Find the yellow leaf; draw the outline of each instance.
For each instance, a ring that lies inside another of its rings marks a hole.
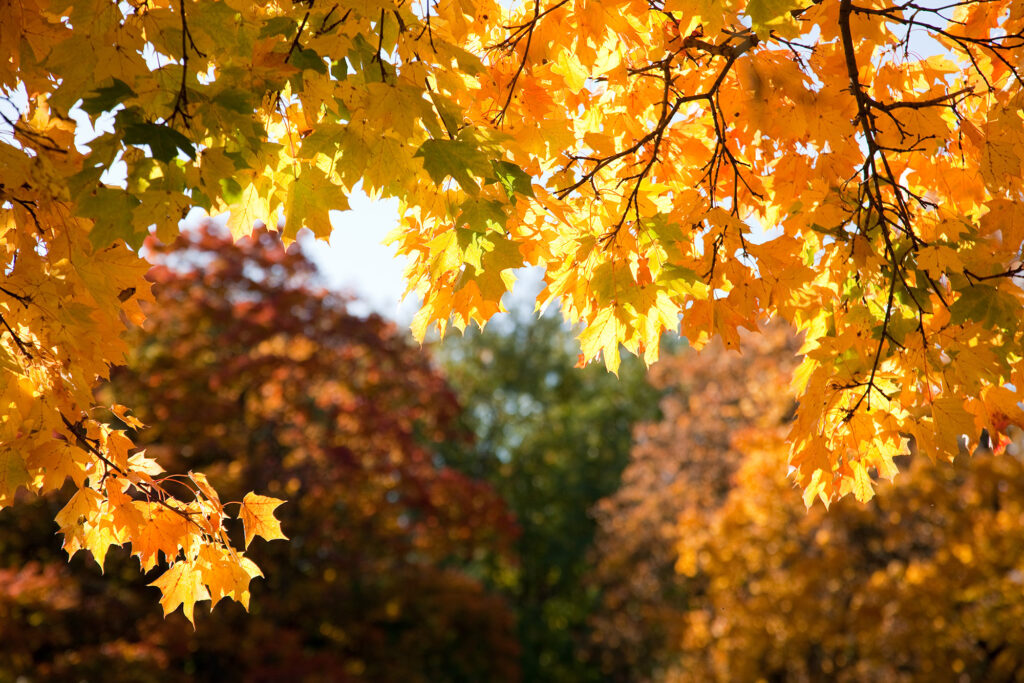
[[[600,352],[603,356],[606,367],[610,372],[617,374],[620,362],[619,343],[623,333],[623,329],[616,313],[616,307],[609,307],[601,310],[596,317],[587,327],[579,337],[582,352],[585,358],[589,359],[593,358]]]
[[[588,72],[581,64],[578,58],[567,49],[560,52],[554,64],[553,70],[560,74],[565,78],[565,82],[571,92],[578,93],[582,90],[588,77]]]
[[[248,611],[250,597],[249,584],[252,578],[264,576],[256,564],[247,558],[221,546],[206,546],[200,551],[199,559],[203,564],[203,576],[211,597],[211,610],[222,598],[230,598],[240,603]]]
[[[102,497],[100,493],[90,488],[83,488],[78,490],[56,516],[55,519],[62,533],[66,535],[78,527],[83,526],[86,522],[94,517],[98,510],[102,501]]]
[[[267,540],[282,539],[287,541],[287,537],[283,534],[280,523],[274,516],[273,511],[286,501],[279,499],[260,495],[250,492],[243,499],[239,516],[243,522],[245,534],[245,546],[248,547],[254,537],[258,535]]]
[[[853,492],[856,499],[860,502],[867,502],[875,496],[871,479],[865,467],[860,461],[855,460],[850,463],[853,473]]]
[[[9,505],[13,500],[14,495],[18,487],[27,486],[31,482],[31,478],[26,468],[25,461],[23,457],[13,450],[7,448],[0,450],[0,508]]]
[[[172,612],[180,605],[185,616],[195,627],[194,618],[194,606],[197,601],[210,600],[210,595],[203,583],[202,575],[193,562],[180,561],[172,564],[168,570],[149,585],[157,587],[161,590],[162,596],[160,600],[165,617]]]
[[[240,201],[230,207],[230,215],[227,222],[228,227],[236,239],[250,234],[258,221],[273,229],[277,228],[277,221],[272,219],[269,199],[262,194],[255,181],[242,190]]]
[[[975,417],[965,409],[963,399],[951,396],[937,399],[932,403],[932,412],[936,433],[936,444],[940,451],[936,454],[947,459],[951,459],[957,455],[962,447],[976,442],[979,430],[975,427]]]

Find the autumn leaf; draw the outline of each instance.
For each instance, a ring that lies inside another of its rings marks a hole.
[[[792,38],[800,34],[800,23],[794,19],[794,15],[804,8],[807,3],[802,0],[750,0],[746,9],[746,14],[750,17],[752,26],[759,37],[768,37],[773,30],[783,37]]]
[[[243,522],[245,534],[245,544],[247,548],[255,536],[262,536],[265,540],[288,539],[282,532],[280,523],[274,516],[273,511],[286,501],[248,492],[242,502],[239,517]]]
[[[8,449],[0,449],[0,507],[10,505],[18,488],[26,486],[30,483],[31,479],[26,467],[24,458],[15,451]]]
[[[954,397],[944,397],[936,400],[932,405],[932,415],[940,454],[947,454],[956,455],[962,445],[975,443],[977,433],[974,416],[964,409],[962,401]]]
[[[441,185],[445,179],[451,177],[467,192],[474,194],[479,191],[479,184],[474,178],[488,171],[488,161],[472,140],[428,140],[423,143],[417,152],[417,156],[422,157],[424,168],[437,185]]]
[[[165,616],[171,613],[180,605],[186,618],[195,626],[194,617],[194,607],[196,602],[211,599],[209,592],[203,584],[202,574],[194,562],[186,561],[176,561],[164,573],[149,585],[157,587],[161,590],[162,595],[160,601]]]
[[[250,559],[243,557],[232,557],[230,551],[214,546],[206,546],[200,550],[199,561],[203,568],[203,579],[208,587],[212,610],[220,600],[226,597],[233,599],[248,610],[250,598],[249,584],[251,579],[264,576],[261,571]]]

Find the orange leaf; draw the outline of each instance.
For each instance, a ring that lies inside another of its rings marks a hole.
[[[254,536],[260,536],[267,540],[281,539],[287,540],[281,529],[280,522],[275,518],[273,511],[286,501],[279,499],[255,494],[250,492],[243,499],[239,516],[242,519],[245,531],[245,546],[248,547]]]
[[[192,562],[176,562],[163,574],[149,585],[158,587],[163,592],[160,601],[163,608],[165,617],[176,609],[180,604],[185,617],[194,625],[194,605],[198,601],[211,599],[209,593],[203,584],[201,573]]]

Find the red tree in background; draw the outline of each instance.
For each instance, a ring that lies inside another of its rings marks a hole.
[[[0,646],[0,672],[72,679],[108,672],[111,661],[124,668],[126,680],[279,679],[397,681],[513,680],[517,674],[516,647],[508,607],[473,578],[474,566],[506,551],[515,526],[500,500],[487,485],[436,464],[431,443],[465,437],[454,424],[461,408],[428,357],[380,317],[361,318],[347,312],[344,300],[317,287],[315,269],[296,247],[285,249],[274,234],[263,230],[236,243],[209,227],[183,237],[170,248],[153,245],[156,302],[128,367],[113,372],[109,400],[145,407],[138,417],[155,427],[138,432],[136,440],[173,472],[203,469],[226,501],[240,499],[253,485],[289,501],[276,511],[291,542],[254,545],[250,550],[269,577],[252,585],[259,596],[248,616],[240,609],[196,610],[197,636],[179,615],[163,620],[153,604],[153,589],[126,583],[132,574],[123,558],[108,557],[108,574],[125,579],[105,588],[94,582],[95,568],[76,571],[74,580],[48,564],[45,550],[29,549],[12,531],[0,546],[12,566],[38,554],[41,570],[25,569],[0,597],[0,610],[48,629],[15,650],[15,640]],[[52,597],[32,588],[52,579],[59,572],[62,590]],[[118,615],[107,624],[97,616],[107,612]],[[182,474],[181,486],[196,485]]]

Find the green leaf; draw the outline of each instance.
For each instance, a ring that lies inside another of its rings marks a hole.
[[[118,240],[122,240],[132,248],[137,249],[146,237],[146,229],[137,232],[133,218],[134,209],[141,203],[139,199],[125,191],[120,189],[104,187],[98,187],[78,199],[78,208],[81,215],[93,219],[94,225],[89,234],[89,239],[95,249],[103,249]]]
[[[106,169],[103,165],[98,165],[94,166],[86,166],[76,174],[68,178],[67,183],[72,198],[76,200],[83,194],[98,186],[101,178]]]
[[[446,98],[437,93],[429,89],[428,94],[442,122],[449,137],[453,138],[457,136],[461,114],[456,106]]]
[[[773,30],[786,38],[792,38],[799,34],[800,30],[798,23],[792,15],[792,11],[803,8],[807,3],[801,0],[750,0],[745,12],[751,21],[751,26],[756,34],[762,38],[766,38]]]
[[[486,175],[490,170],[490,163],[474,143],[458,140],[427,140],[420,147],[414,156],[423,158],[424,168],[438,186],[448,177],[455,179],[463,189],[471,194],[476,194],[480,189],[473,177],[474,173],[479,176]]]
[[[225,89],[212,97],[211,101],[223,108],[233,112],[245,115],[251,115],[255,108],[254,98],[251,91],[232,89]]]
[[[326,239],[331,235],[330,210],[349,210],[347,197],[342,189],[332,183],[321,170],[315,167],[306,167],[290,186],[286,206],[286,226],[283,235],[292,239],[301,227],[308,227],[318,238]]]
[[[168,126],[150,123],[133,123],[125,127],[124,141],[128,144],[149,146],[153,157],[164,162],[170,162],[178,156],[179,151],[185,154],[192,159],[197,159],[194,144],[184,135]]]
[[[81,108],[87,113],[94,116],[101,113],[112,110],[126,99],[137,96],[130,86],[116,78],[112,78],[110,85],[99,87],[83,98]]]
[[[504,207],[500,202],[492,200],[485,200],[469,199],[461,204],[458,219],[458,225],[467,225],[474,231],[483,233],[496,231],[504,234],[507,217]]]
[[[692,296],[699,299],[707,299],[709,292],[709,287],[697,273],[691,269],[667,263],[663,269],[658,282],[680,297]]]
[[[219,178],[218,183],[221,189],[221,196],[227,203],[232,204],[240,202],[242,198],[242,186],[233,178],[229,177]]]
[[[319,54],[313,50],[309,49],[298,48],[291,54],[290,63],[301,70],[312,70],[322,74],[327,73],[327,65]]]
[[[968,321],[978,322],[991,329],[1018,327],[1021,314],[1021,304],[1016,296],[991,286],[979,284],[965,288],[950,308],[950,323],[961,324]]]
[[[293,36],[297,28],[296,21],[290,17],[274,17],[265,21],[258,35],[260,39],[276,36],[285,36],[289,37]]]
[[[504,161],[492,161],[491,163],[498,180],[501,184],[510,200],[515,201],[515,194],[521,194],[533,198],[532,178],[517,165],[513,163]]]
[[[341,81],[346,80],[348,76],[348,64],[346,58],[331,61],[330,72],[330,78]]]

